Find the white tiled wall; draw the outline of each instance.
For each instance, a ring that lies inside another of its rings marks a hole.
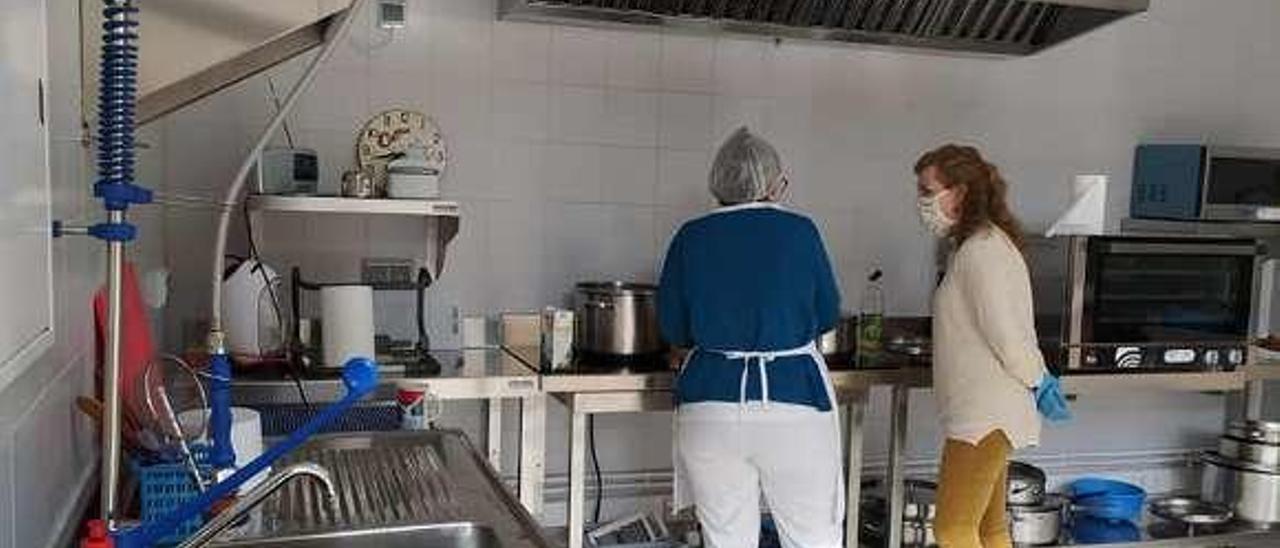
[[[429,296],[435,326],[456,307],[469,314],[558,304],[576,280],[599,277],[652,279],[671,230],[706,207],[705,176],[717,140],[744,123],[776,143],[789,166],[793,205],[812,213],[821,226],[839,274],[847,308],[856,306],[865,272],[877,263],[886,270],[888,309],[893,313],[925,313],[933,274],[932,246],[914,218],[911,164],[922,150],[954,139],[980,144],[1010,180],[1016,209],[1032,230],[1045,228],[1065,202],[1073,173],[1110,173],[1114,219],[1125,213],[1132,146],[1144,139],[1187,139],[1266,146],[1280,145],[1280,114],[1271,91],[1280,87],[1280,37],[1271,26],[1280,16],[1280,3],[1264,0],[1221,2],[1159,0],[1142,14],[1029,58],[978,59],[815,44],[547,26],[494,21],[494,0],[409,0],[409,29],[388,35],[364,19],[290,119],[299,143],[322,154],[322,187],[333,191],[341,171],[352,164],[352,140],[360,121],[384,107],[401,106],[428,111],[442,126],[452,151],[444,192],[463,203],[463,223],[444,275]],[[220,191],[269,110],[261,77],[163,121],[166,186],[197,194]],[[1081,399],[1077,423],[1049,434],[1044,451],[1061,452],[1085,442],[1118,450],[1195,446],[1218,429],[1223,415],[1220,397],[1149,394],[1121,400]],[[275,219],[268,248],[284,264],[295,262],[322,276],[353,276],[360,256],[402,253],[419,233],[412,222],[322,219]],[[168,340],[177,342],[182,320],[204,316],[211,215],[170,209],[167,214],[169,260],[180,286]],[[914,449],[928,455],[936,442],[927,395],[913,410],[921,427]],[[661,466],[630,455],[629,445],[606,435],[629,467]],[[284,90],[301,65],[296,61],[272,73]],[[872,431],[883,435],[882,401],[877,399]],[[873,453],[885,449],[880,435],[867,443]]]

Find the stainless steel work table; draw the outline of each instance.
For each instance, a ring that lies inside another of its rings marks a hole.
[[[543,374],[541,384],[545,393],[560,400],[568,407],[571,419],[569,459],[568,548],[582,548],[585,523],[586,443],[587,420],[590,415],[615,413],[670,412],[675,408],[671,392],[674,376],[670,371],[591,370],[586,368],[565,373]],[[870,388],[875,384],[896,384],[903,373],[897,370],[840,370],[832,371],[832,379],[840,405],[845,408],[845,437],[848,470],[862,470],[862,432]],[[847,494],[847,515],[850,546],[856,546],[857,518],[860,482],[849,480]],[[533,348],[509,348],[511,352],[532,364],[537,363],[537,350]]]
[[[495,470],[501,470],[502,452],[502,401],[508,399],[519,401],[521,414],[518,473],[518,493],[520,501],[534,517],[541,516],[545,473],[546,398],[539,386],[539,374],[521,360],[500,348],[454,351],[434,351],[430,354],[441,366],[439,373],[389,368],[381,373],[381,384],[372,398],[391,401],[400,386],[421,390],[426,393],[429,401],[468,400],[485,400],[487,409],[486,448],[488,460]],[[278,373],[238,373],[234,381],[233,398],[236,405],[261,405],[301,403],[293,382]],[[313,402],[337,401],[345,392],[337,370],[307,374],[304,378],[308,399]]]
[[[569,409],[571,416],[568,524],[568,548],[582,548],[585,521],[586,439],[587,416],[595,414],[648,412],[667,412],[674,408],[671,391],[674,375],[668,371],[640,372],[586,369],[541,376],[542,391],[562,401]],[[892,392],[888,477],[891,514],[890,547],[901,547],[902,502],[905,497],[905,450],[907,430],[907,415],[910,390],[931,387],[931,370],[927,367],[913,366],[890,369],[852,369],[835,366],[830,372],[839,402],[844,409],[847,468],[850,479],[847,483],[846,548],[858,547],[860,482],[851,477],[861,473],[863,458],[863,429],[870,389],[877,385],[891,386]],[[1218,392],[1242,390],[1249,381],[1280,377],[1280,367],[1257,365],[1230,372],[1198,372],[1068,375],[1063,379],[1064,390],[1071,395],[1148,390]],[[510,352],[531,364],[538,364],[536,348],[510,348]]]

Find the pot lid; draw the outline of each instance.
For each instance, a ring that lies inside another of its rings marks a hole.
[[[1011,479],[1028,479],[1043,483],[1046,479],[1046,475],[1044,471],[1033,465],[1020,461],[1013,460],[1009,462],[1008,474]]]

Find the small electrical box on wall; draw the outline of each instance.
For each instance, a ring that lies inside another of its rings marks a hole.
[[[379,28],[388,29],[399,29],[407,27],[406,0],[379,0],[377,5],[378,7],[378,24]]]

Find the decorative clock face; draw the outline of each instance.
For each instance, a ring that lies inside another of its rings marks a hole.
[[[446,150],[442,136],[433,119],[420,112],[402,109],[391,109],[378,114],[367,121],[357,138],[356,147],[358,166],[362,169],[370,169],[374,172],[376,181],[385,181],[387,163],[410,147],[423,148],[426,152],[427,161],[442,174],[446,163]]]

